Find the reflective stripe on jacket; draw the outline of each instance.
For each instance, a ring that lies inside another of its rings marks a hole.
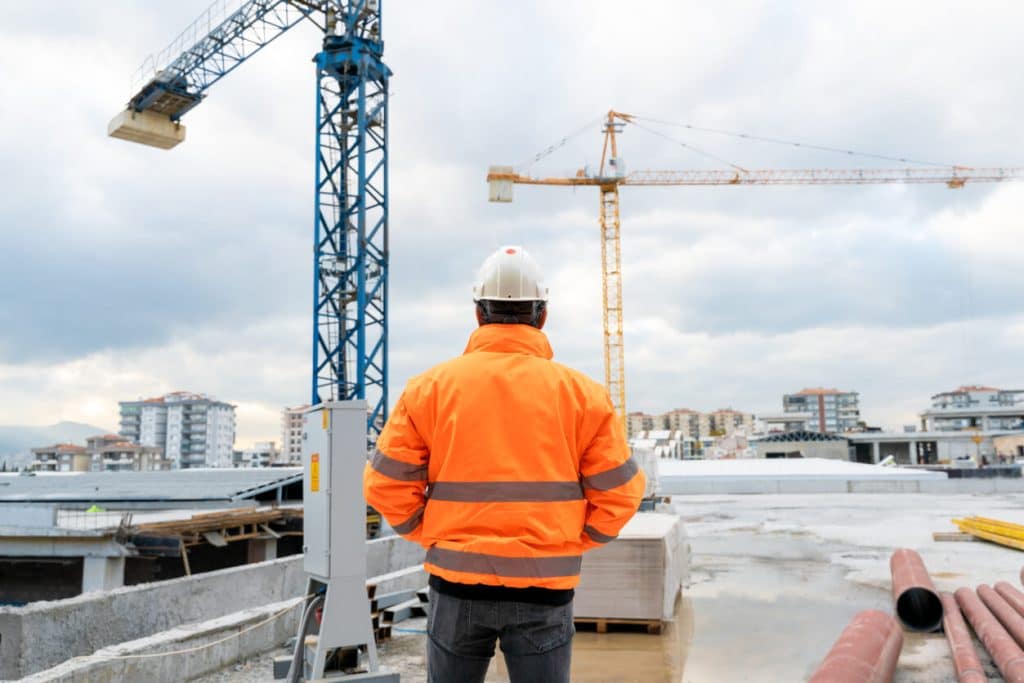
[[[479,327],[472,335],[463,356],[437,366],[409,382],[377,442],[377,449],[364,471],[364,490],[367,501],[381,513],[398,533],[427,547],[426,571],[452,582],[520,587],[573,588],[578,582],[582,552],[613,540],[638,507],[646,481],[631,457],[620,422],[604,387],[576,371],[552,361],[552,351],[544,333],[532,326],[492,324]]]

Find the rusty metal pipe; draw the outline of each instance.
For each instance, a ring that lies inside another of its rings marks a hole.
[[[1024,647],[1024,617],[1019,614],[1013,606],[988,585],[982,584],[977,587],[978,596],[1020,646]]]
[[[945,592],[939,595],[944,607],[943,626],[953,657],[958,683],[987,683],[987,678],[974,647],[972,639],[959,607],[953,595]]]
[[[896,604],[896,612],[900,620],[908,630],[923,632],[934,632],[941,628],[943,617],[943,606],[932,581],[919,554],[914,550],[903,548],[895,551],[890,558],[893,597]]]
[[[1024,592],[1022,592],[1006,581],[996,583],[994,587],[996,592],[1020,614],[1024,617]]]
[[[891,683],[902,646],[903,634],[900,625],[892,616],[877,610],[868,610],[856,614],[840,635],[808,683]]]
[[[956,600],[970,624],[995,662],[1007,683],[1024,683],[1024,653],[1010,635],[971,589],[965,587],[957,590],[955,594]]]

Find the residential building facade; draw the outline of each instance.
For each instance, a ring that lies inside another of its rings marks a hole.
[[[253,448],[234,451],[233,466],[237,468],[249,468],[270,467],[280,462],[281,451],[277,447],[274,441],[255,442]]]
[[[281,426],[282,434],[280,458],[283,463],[294,464],[301,464],[303,439],[304,415],[309,406],[304,405],[291,408],[286,408],[282,410]]]
[[[1024,430],[1024,390],[1004,390],[986,386],[966,385],[954,390],[933,395],[931,408],[921,414],[922,429],[926,431],[957,431],[966,430],[999,431]]]
[[[634,412],[627,415],[627,438],[636,438],[643,432],[664,430],[678,434],[680,439],[691,439],[698,443],[703,439],[713,439],[732,435],[738,431],[748,435],[753,433],[754,418],[752,414],[727,408],[705,413],[687,408],[678,408],[659,415],[652,415],[641,412]]]
[[[686,408],[676,408],[662,415],[657,419],[657,428],[680,432],[685,437],[696,439],[701,435],[708,433],[708,421],[707,416],[697,411]]]
[[[752,435],[754,427],[754,415],[745,413],[728,408],[717,410],[707,414],[707,430],[701,435],[721,436],[730,437],[737,433],[745,435]]]
[[[642,412],[632,412],[627,415],[627,438],[633,438],[641,432],[647,431],[655,428],[656,417],[652,415],[648,415]]]
[[[810,414],[811,418],[807,422],[807,431],[826,434],[857,431],[860,420],[858,392],[821,388],[806,388],[796,393],[783,395],[783,409],[785,413],[793,413]]]
[[[172,462],[166,457],[162,448],[155,446],[146,446],[125,440],[123,436],[112,434],[88,437],[86,450],[90,458],[90,471],[161,471],[171,469]]]
[[[90,457],[85,448],[77,445],[64,443],[51,446],[31,449],[33,458],[28,467],[29,471],[44,472],[89,472],[91,462]]]
[[[810,413],[789,412],[789,413],[757,414],[755,431],[764,434],[778,434],[801,431],[808,431],[808,423],[816,421]]]
[[[120,402],[121,416],[119,434],[127,440],[146,446],[161,447],[175,470],[199,467],[231,467],[233,462],[233,448],[236,426],[234,405],[215,400],[206,395],[187,392],[174,392],[161,397],[137,401]]]

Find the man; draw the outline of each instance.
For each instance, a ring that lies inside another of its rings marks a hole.
[[[630,455],[621,424],[603,387],[578,372],[552,361],[553,352],[542,329],[547,317],[547,294],[536,262],[519,246],[506,246],[491,255],[483,264],[474,291],[478,326],[462,355],[411,379],[377,441],[377,450],[364,471],[364,495],[399,534],[428,548],[425,563],[431,589],[427,650],[428,680],[437,683],[482,682],[499,640],[512,683],[568,682],[573,634],[572,603],[583,552],[611,541],[638,508],[646,481]]]

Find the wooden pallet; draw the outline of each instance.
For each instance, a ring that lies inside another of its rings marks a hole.
[[[662,620],[650,620],[603,618],[577,617],[573,619],[578,631],[594,631],[598,633],[619,632],[644,632],[654,635],[661,634],[663,626]]]
[[[962,532],[933,532],[933,540],[939,542],[973,542],[977,540],[973,535]]]

